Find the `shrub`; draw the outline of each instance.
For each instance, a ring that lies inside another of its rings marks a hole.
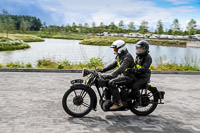
[[[88,64],[89,67],[91,68],[96,66],[103,67],[103,64],[102,59],[98,58],[91,58],[89,63]]]
[[[29,64],[26,64],[26,68],[32,68],[32,64],[31,63],[27,63]]]
[[[14,62],[16,63],[10,62],[12,63],[8,63],[7,62],[6,67],[11,68],[25,68],[24,64],[23,63],[21,64],[18,62]]]
[[[37,67],[42,68],[57,68],[56,65],[57,67],[57,63],[50,60],[51,59],[44,59],[46,58],[39,60],[37,62]]]

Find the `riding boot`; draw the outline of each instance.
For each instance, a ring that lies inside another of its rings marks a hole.
[[[123,107],[123,104],[121,100],[119,100],[117,104],[116,102],[112,107],[111,105],[110,110],[115,110],[121,108],[119,107]]]

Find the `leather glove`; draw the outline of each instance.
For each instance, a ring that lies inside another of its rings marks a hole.
[[[128,73],[135,73],[135,69],[133,68],[129,69],[125,72]]]
[[[136,74],[139,74],[140,73],[139,69],[140,71],[140,68],[135,68],[135,70],[134,70]]]
[[[103,75],[101,76],[105,79],[112,79],[114,77],[111,75]]]
[[[104,72],[103,69],[96,69],[97,72],[103,73]]]

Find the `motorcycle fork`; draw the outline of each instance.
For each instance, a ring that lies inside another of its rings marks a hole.
[[[85,89],[81,91],[80,96],[82,96],[83,99],[86,95],[88,90],[88,89],[83,88]]]

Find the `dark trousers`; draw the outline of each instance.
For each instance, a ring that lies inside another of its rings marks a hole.
[[[139,89],[143,88],[145,85],[146,83],[147,85],[147,83],[149,79],[150,78],[137,78],[135,82],[134,82],[132,86],[133,90],[133,94],[135,97],[139,97],[140,94]]]
[[[127,84],[132,82],[133,81],[130,77],[124,76],[119,76],[121,77],[117,77],[115,78],[110,80],[109,83],[109,87],[110,91],[113,96],[113,101],[114,103],[118,103],[118,102],[121,98],[120,99],[120,94],[118,88],[119,86]]]

